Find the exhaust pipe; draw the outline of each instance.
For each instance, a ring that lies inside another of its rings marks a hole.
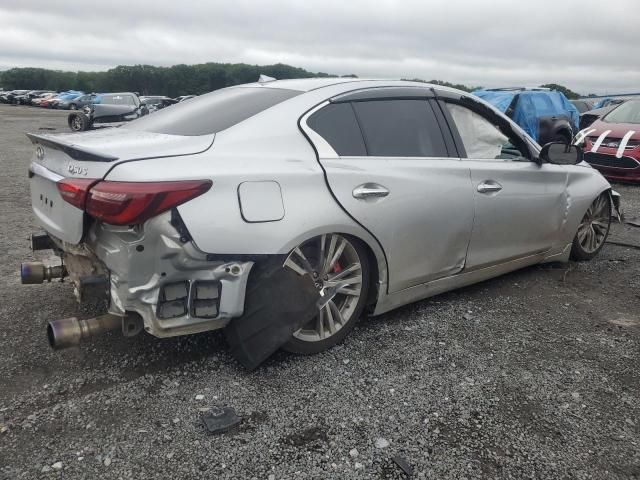
[[[105,314],[94,318],[79,320],[75,317],[67,318],[49,322],[47,329],[47,334],[49,343],[53,349],[58,350],[79,345],[82,339],[102,334],[110,331],[117,330],[122,328],[123,317],[109,314]]]
[[[20,273],[22,284],[42,284],[45,280],[50,281],[56,278],[63,278],[68,275],[65,265],[47,266],[40,262],[25,262],[21,264]]]

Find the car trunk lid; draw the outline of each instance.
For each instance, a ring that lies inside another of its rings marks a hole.
[[[58,184],[61,180],[72,178],[101,180],[116,164],[128,161],[146,159],[191,155],[207,150],[213,142],[214,134],[189,137],[110,128],[105,130],[76,134],[48,135],[26,134],[34,145],[35,150],[29,170],[32,207],[38,222],[52,235],[68,243],[77,244],[81,242],[84,233],[85,215],[83,210],[64,201],[58,189]]]

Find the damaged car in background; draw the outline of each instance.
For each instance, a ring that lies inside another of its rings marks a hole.
[[[134,120],[149,113],[147,106],[143,104],[137,94],[130,92],[123,92],[121,93],[108,93],[99,95],[99,103],[95,103],[91,102],[87,104],[80,110],[70,113],[68,117],[68,124],[71,130],[77,132],[89,130],[97,127],[116,126],[129,121]]]
[[[580,138],[584,144],[585,154],[585,160],[602,173],[607,179],[628,182],[640,182],[640,99],[633,99],[619,104],[601,118],[596,120],[586,128],[580,132]]]
[[[480,90],[473,91],[473,94],[488,102],[510,118],[541,145],[551,142],[559,142],[570,143],[574,135],[578,131],[580,118],[577,108],[566,98],[562,92],[541,88],[524,88],[517,87]]]
[[[580,147],[554,142],[542,147],[506,116],[474,95],[440,86],[406,81],[378,81],[335,78],[267,81],[221,89],[112,129],[76,134],[28,134],[35,148],[29,172],[33,213],[44,231],[32,235],[33,250],[52,250],[62,261],[54,265],[27,261],[21,268],[22,282],[31,284],[65,276],[73,283],[78,300],[103,299],[106,313],[91,319],[70,318],[48,322],[48,338],[54,349],[76,345],[84,338],[114,329],[131,336],[143,331],[161,338],[222,329],[237,360],[252,369],[279,348],[302,354],[320,353],[347,337],[362,314],[379,315],[396,307],[537,263],[591,259],[600,251],[608,235],[613,210],[611,187],[599,173],[584,162]]]

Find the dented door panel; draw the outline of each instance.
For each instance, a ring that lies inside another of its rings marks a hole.
[[[474,193],[475,217],[467,259],[466,269],[479,268],[534,254],[551,250],[558,237],[558,232],[562,230],[568,214],[568,200],[566,187],[568,175],[567,169],[563,166],[546,164],[541,166],[533,162],[525,161],[491,160],[468,160],[464,162],[470,166]],[[495,182],[501,186],[500,191],[486,192],[479,192],[478,187],[485,182]]]

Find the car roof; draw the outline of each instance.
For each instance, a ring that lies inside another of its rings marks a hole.
[[[438,89],[440,91],[444,91],[468,94],[468,92],[463,92],[452,88],[426,82],[397,79],[379,79],[343,77],[333,77],[331,78],[314,78],[294,79],[276,80],[264,82],[257,82],[238,85],[234,87],[254,87],[273,88],[295,90],[302,92],[307,92],[327,87],[343,85],[343,91],[347,91],[357,89],[357,83],[366,83],[367,88],[375,87],[394,86],[415,86]]]

